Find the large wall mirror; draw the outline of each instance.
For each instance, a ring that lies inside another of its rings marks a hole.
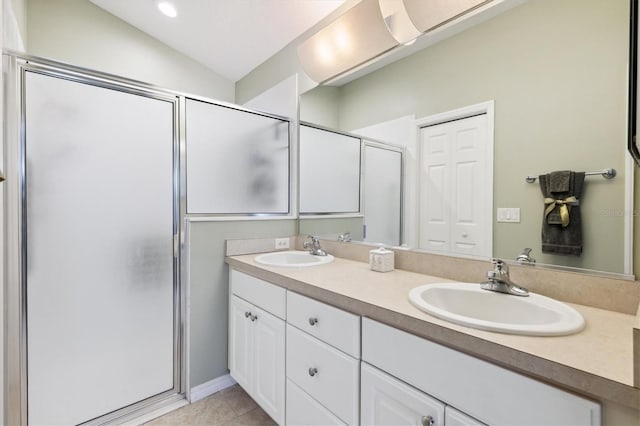
[[[360,134],[406,147],[404,191],[404,234],[402,243],[414,248],[419,247],[420,164],[420,139],[419,124],[429,117],[490,101],[494,104],[493,131],[492,243],[492,256],[514,260],[524,247],[530,247],[537,263],[619,274],[631,274],[631,222],[633,170],[626,151],[627,125],[630,3],[624,0],[609,2],[598,0],[537,0],[526,2],[427,48],[341,86],[320,86],[300,95],[300,120],[343,131]],[[582,252],[579,256],[542,253],[541,232],[545,207],[539,179],[529,184],[525,177],[566,170],[581,172],[599,171],[614,168],[618,175],[612,180],[594,174],[585,178],[580,204],[582,224]],[[341,232],[348,226],[343,222],[308,226],[301,220],[301,231]],[[505,222],[496,220],[498,208],[519,209],[519,221]]]

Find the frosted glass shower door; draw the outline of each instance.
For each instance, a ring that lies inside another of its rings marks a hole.
[[[364,171],[365,188],[364,193],[364,223],[366,227],[366,235],[364,240],[368,242],[396,246],[401,244],[402,183],[402,152],[373,145],[365,144]]]
[[[26,264],[28,416],[30,425],[78,424],[158,394],[174,390],[178,385],[174,380],[174,231],[174,101],[157,99],[27,71],[25,76],[26,222]]]

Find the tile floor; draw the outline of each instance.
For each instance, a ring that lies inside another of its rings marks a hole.
[[[194,403],[171,412],[146,424],[150,426],[171,425],[183,426],[194,425],[264,426],[271,426],[276,424],[246,393],[238,384],[235,385]]]

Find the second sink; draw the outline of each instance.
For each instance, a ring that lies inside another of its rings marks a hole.
[[[491,292],[481,289],[479,284],[469,283],[439,283],[425,285],[412,289],[409,294],[410,302],[420,309],[434,316],[459,324],[474,328],[513,334],[544,336],[567,335],[581,331],[585,325],[583,317],[573,308],[559,301],[537,294],[532,294],[528,297],[520,297]]]

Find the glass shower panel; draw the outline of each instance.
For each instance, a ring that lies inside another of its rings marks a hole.
[[[187,213],[220,214],[248,214],[255,213],[286,214],[289,210],[289,122],[249,112],[195,100],[186,99]]]
[[[300,130],[300,213],[358,213],[360,209],[360,139],[353,137],[317,128],[301,125]]]
[[[173,158],[174,146],[174,103],[27,71],[25,79],[26,149],[27,312],[28,410],[29,424],[77,424],[174,388],[174,282],[173,234],[174,230]]]
[[[370,242],[396,246],[401,244],[400,237],[401,226],[402,198],[401,194],[402,186],[402,156],[401,152],[370,145],[365,145],[364,162],[364,221],[366,228],[366,234],[365,241]]]

